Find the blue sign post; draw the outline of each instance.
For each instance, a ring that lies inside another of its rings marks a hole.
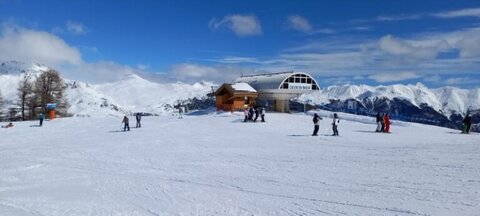
[[[55,103],[47,103],[47,109],[51,110],[56,108],[57,106],[57,104]]]

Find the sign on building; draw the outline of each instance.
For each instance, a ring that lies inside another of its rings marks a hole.
[[[312,90],[312,84],[300,83],[289,83],[288,85],[288,89],[297,90]]]
[[[54,109],[57,107],[57,104],[55,103],[47,103],[47,109],[51,109],[49,110]]]

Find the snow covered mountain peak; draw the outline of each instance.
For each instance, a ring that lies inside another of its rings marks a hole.
[[[399,84],[384,86],[353,85],[331,86],[324,88],[319,91],[303,95],[299,99],[300,102],[307,102],[315,104],[329,104],[332,100],[339,100],[343,101],[353,99],[367,103],[372,103],[378,100],[387,100],[392,101],[395,99],[406,101],[419,108],[425,105],[430,107],[448,117],[454,114],[464,115],[466,112],[480,109],[480,88],[468,90],[454,87],[445,87],[437,89],[430,89],[420,82],[414,85],[403,85]]]
[[[199,99],[205,97],[211,90],[211,83],[204,82],[191,85],[184,83],[176,83],[164,84],[153,82],[143,78],[136,74],[129,74],[124,76],[121,80],[115,82],[100,84],[90,84],[75,80],[64,79],[67,87],[66,94],[70,107],[69,112],[74,115],[81,116],[101,116],[110,115],[119,116],[136,112],[145,112],[158,115],[167,114],[173,111],[172,107],[180,102],[195,98]],[[11,61],[0,63],[0,90],[6,102],[5,110],[15,105],[17,98],[17,88],[19,82],[25,73],[31,74],[34,77],[50,68],[41,64],[33,64],[17,61]]]
[[[20,61],[8,61],[0,63],[0,75],[19,75],[17,74],[23,73],[38,74],[44,71],[51,69],[47,66],[42,64],[36,63],[28,63]]]

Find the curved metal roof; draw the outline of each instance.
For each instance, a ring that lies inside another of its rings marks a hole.
[[[249,84],[258,91],[258,90],[275,89],[280,89],[281,86],[284,82],[286,80],[290,77],[297,74],[301,74],[305,75],[313,80],[318,87],[318,84],[315,79],[308,74],[301,72],[296,72],[290,71],[292,72],[287,72],[275,73],[265,74],[246,76],[241,77],[233,81],[236,83],[239,82],[244,82]]]

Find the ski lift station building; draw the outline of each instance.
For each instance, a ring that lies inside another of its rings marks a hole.
[[[289,100],[299,96],[302,94],[319,90],[319,86],[315,79],[307,73],[290,71],[292,72],[286,72],[262,74],[243,76],[235,80],[234,83],[247,83],[257,91],[258,95],[256,99],[256,104],[259,106],[272,106],[273,109],[278,112],[289,112],[290,109],[289,104]]]

